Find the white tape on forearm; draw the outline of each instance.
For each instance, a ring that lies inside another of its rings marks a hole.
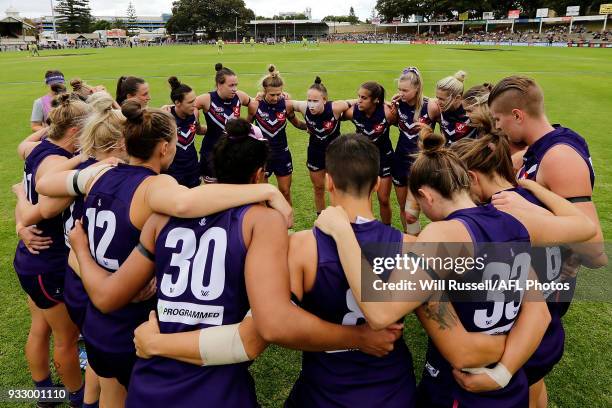
[[[509,383],[512,378],[512,374],[508,370],[502,363],[497,363],[495,367],[491,369],[483,367],[477,368],[466,368],[461,370],[473,374],[486,374],[498,384],[502,389]]]
[[[107,170],[113,166],[110,164],[102,164],[100,165],[90,166],[80,171],[77,178],[77,187],[81,194],[85,194],[87,184],[102,172]]]
[[[239,327],[240,323],[235,323],[237,324],[209,327],[200,331],[199,344],[200,355],[203,361],[205,366],[209,366],[231,364],[249,361],[249,358],[244,348],[239,332]]]

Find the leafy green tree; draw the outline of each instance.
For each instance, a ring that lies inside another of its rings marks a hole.
[[[86,33],[90,32],[92,20],[91,11],[89,7],[89,0],[60,0],[55,7],[55,11],[57,14],[56,22],[59,31],[66,33]]]

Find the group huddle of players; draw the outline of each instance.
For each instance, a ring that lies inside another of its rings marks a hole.
[[[129,407],[257,406],[255,387],[247,367],[271,343],[303,351],[302,370],[284,405],[288,407],[546,407],[548,398],[543,378],[562,358],[564,342],[562,319],[570,304],[567,294],[515,288],[507,298],[483,297],[467,302],[464,293],[423,291],[418,299],[397,299],[393,293],[381,294],[387,301],[369,302],[362,285],[362,247],[381,243],[414,256],[437,255],[431,243],[465,243],[476,256],[487,243],[506,243],[514,256],[492,257],[483,270],[464,271],[463,277],[478,282],[494,277],[505,281],[536,276],[541,282],[574,282],[577,266],[600,267],[607,263],[597,214],[592,199],[594,174],[586,141],[572,130],[548,122],[541,88],[529,77],[513,76],[464,91],[465,72],[438,81],[435,98],[425,98],[421,73],[413,66],[401,71],[397,94],[386,102],[384,86],[372,81],[361,84],[356,99],[331,101],[319,76],[308,89],[305,101],[293,99],[283,91],[284,80],[271,65],[256,97],[238,90],[237,74],[217,63],[215,90],[198,96],[192,88],[171,76],[171,104],[158,109],[148,107],[150,86],[140,77],[120,77],[115,99],[102,88],[72,80],[73,92],[67,92],[60,71],[47,71],[50,93],[35,101],[32,119],[33,132],[17,148],[25,163],[23,183],[15,185],[18,244],[13,264],[28,300],[32,322],[25,350],[33,381],[38,388],[53,386],[49,368],[50,339],[53,335],[53,363],[74,407]],[[291,192],[292,158],[286,135],[287,122],[309,133],[307,160],[318,218],[312,229],[286,234],[292,223]],[[411,354],[403,339],[403,318],[414,310],[429,338],[423,377],[417,386]],[[418,269],[410,279],[422,281],[453,277],[454,271]],[[404,232],[391,227],[390,193],[394,185]],[[78,363],[78,333],[83,336],[88,362],[84,380]],[[354,134],[339,135],[342,119],[354,122]],[[394,150],[388,133],[394,124],[401,132]],[[371,196],[376,193],[380,206],[380,222],[373,214]],[[388,283],[400,279],[391,269],[383,275]],[[193,143],[197,134],[204,135],[199,155]],[[431,221],[421,231],[420,212]],[[265,182],[274,174],[279,188]],[[549,245],[523,255],[530,246]],[[55,405],[41,398],[39,407]]]

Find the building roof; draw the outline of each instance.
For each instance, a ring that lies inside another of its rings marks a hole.
[[[4,19],[0,20],[0,23],[20,23],[26,28],[34,29],[35,27],[21,20],[14,17],[5,17]]]

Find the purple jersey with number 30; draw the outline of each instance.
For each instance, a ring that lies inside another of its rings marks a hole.
[[[110,272],[116,271],[138,244],[141,231],[133,225],[130,219],[130,210],[134,193],[141,183],[147,178],[156,174],[153,170],[140,166],[120,164],[103,174],[93,185],[85,201],[83,212],[83,226],[88,233],[91,255],[101,267]],[[133,340],[133,330],[148,318],[148,314],[155,304],[155,298],[148,301],[132,303],[116,311],[104,314],[89,302],[83,329],[83,335],[88,342],[104,352],[115,353],[126,353],[135,352]]]
[[[471,282],[483,282],[497,279],[505,281],[520,280],[524,289],[530,266],[529,248],[530,237],[526,229],[517,219],[506,213],[500,211],[489,205],[458,210],[450,214],[445,220],[459,220],[468,231],[476,248],[476,255],[486,259],[484,270],[473,269],[464,273],[462,277]],[[451,365],[438,350],[431,339],[429,339],[425,367],[419,389],[419,406],[435,407],[514,408],[523,408],[528,406],[528,387],[526,375],[522,369],[517,372],[506,387],[493,391],[478,393],[472,393],[460,387],[453,377]],[[516,290],[511,296],[515,301],[489,301],[489,292],[477,293],[473,291],[449,292],[450,298],[460,320],[466,331],[486,333],[491,335],[508,333],[518,316],[522,290]],[[505,245],[493,247],[488,243],[506,243]],[[457,296],[463,296],[462,301],[455,301]],[[474,301],[464,296],[474,296]],[[478,295],[486,296],[486,301]]]
[[[244,275],[246,251],[242,233],[243,217],[250,206],[243,206],[205,217],[193,219],[171,218],[160,232],[155,245],[155,262],[158,293],[157,311],[161,333],[174,333],[200,330],[209,327],[234,324],[242,321],[249,308]],[[249,362],[243,363],[204,367],[162,357],[138,360],[133,370],[127,401],[128,407],[248,407],[257,406],[254,384],[248,370]]]
[[[343,350],[328,352],[303,352],[302,371],[288,399],[287,406],[294,407],[410,407],[414,405],[416,387],[411,354],[402,338],[395,342],[393,351],[384,357],[375,357],[356,350]],[[314,285],[310,291],[304,294],[301,307],[327,321],[338,324],[349,325],[366,324],[365,319],[354,298],[344,273],[333,238],[315,228],[313,232],[317,243],[317,272]],[[370,221],[351,225],[361,246],[368,244],[386,245],[401,250],[403,236],[401,232],[378,221]]]

